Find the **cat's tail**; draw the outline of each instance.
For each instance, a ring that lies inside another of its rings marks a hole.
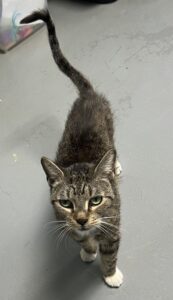
[[[63,54],[60,48],[59,42],[57,37],[56,34],[55,26],[52,20],[48,10],[38,10],[29,15],[20,21],[21,24],[25,24],[40,20],[44,21],[46,23],[48,32],[49,42],[55,62],[63,73],[67,75],[72,81],[78,89],[80,94],[83,95],[87,93],[94,92],[93,88],[89,81],[77,70],[70,64]]]

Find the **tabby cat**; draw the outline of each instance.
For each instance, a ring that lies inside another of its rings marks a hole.
[[[120,169],[114,144],[113,116],[110,107],[109,103],[104,96],[97,93],[89,81],[77,70],[70,64],[61,51],[57,37],[54,24],[47,9],[46,10],[36,11],[22,20],[22,24],[40,20],[44,21],[47,25],[49,41],[53,56],[56,63],[62,72],[69,77],[77,88],[79,95],[72,107],[67,119],[64,132],[59,145],[54,162],[44,156],[40,161],[46,174],[50,188],[51,202],[54,208],[61,230],[65,233],[69,233],[81,246],[80,257],[85,262],[91,262],[96,259],[98,248],[100,253],[102,274],[105,281],[110,287],[119,287],[123,281],[123,276],[121,272],[117,267],[117,256],[120,240],[120,198],[117,183],[117,171],[119,174]]]

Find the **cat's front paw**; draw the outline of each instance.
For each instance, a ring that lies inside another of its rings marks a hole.
[[[82,248],[80,252],[80,256],[82,261],[85,262],[92,262],[96,259],[97,255],[97,253],[91,253],[93,254],[88,253]]]
[[[123,282],[123,275],[121,271],[117,268],[116,267],[116,271],[112,276],[104,277],[105,282],[108,286],[117,288],[120,287]]]
[[[122,168],[120,163],[117,159],[116,161],[115,168],[116,175],[119,176],[122,172]]]

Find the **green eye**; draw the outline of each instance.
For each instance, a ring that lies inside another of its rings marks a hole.
[[[89,202],[90,207],[91,206],[95,206],[99,205],[102,201],[103,197],[102,199],[102,196],[97,196],[92,198],[91,198]]]
[[[66,199],[68,200],[59,200],[60,205],[65,208],[69,208],[72,209],[73,208],[73,204],[70,200]]]

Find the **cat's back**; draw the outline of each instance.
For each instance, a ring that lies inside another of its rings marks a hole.
[[[92,93],[79,98],[74,102],[74,103],[70,112],[67,119],[64,132],[58,149],[57,156],[57,162],[63,166],[67,167],[72,164],[78,162],[95,162],[101,159],[101,158],[109,149],[114,147],[113,144],[113,118],[109,103],[104,96],[96,93]]]

